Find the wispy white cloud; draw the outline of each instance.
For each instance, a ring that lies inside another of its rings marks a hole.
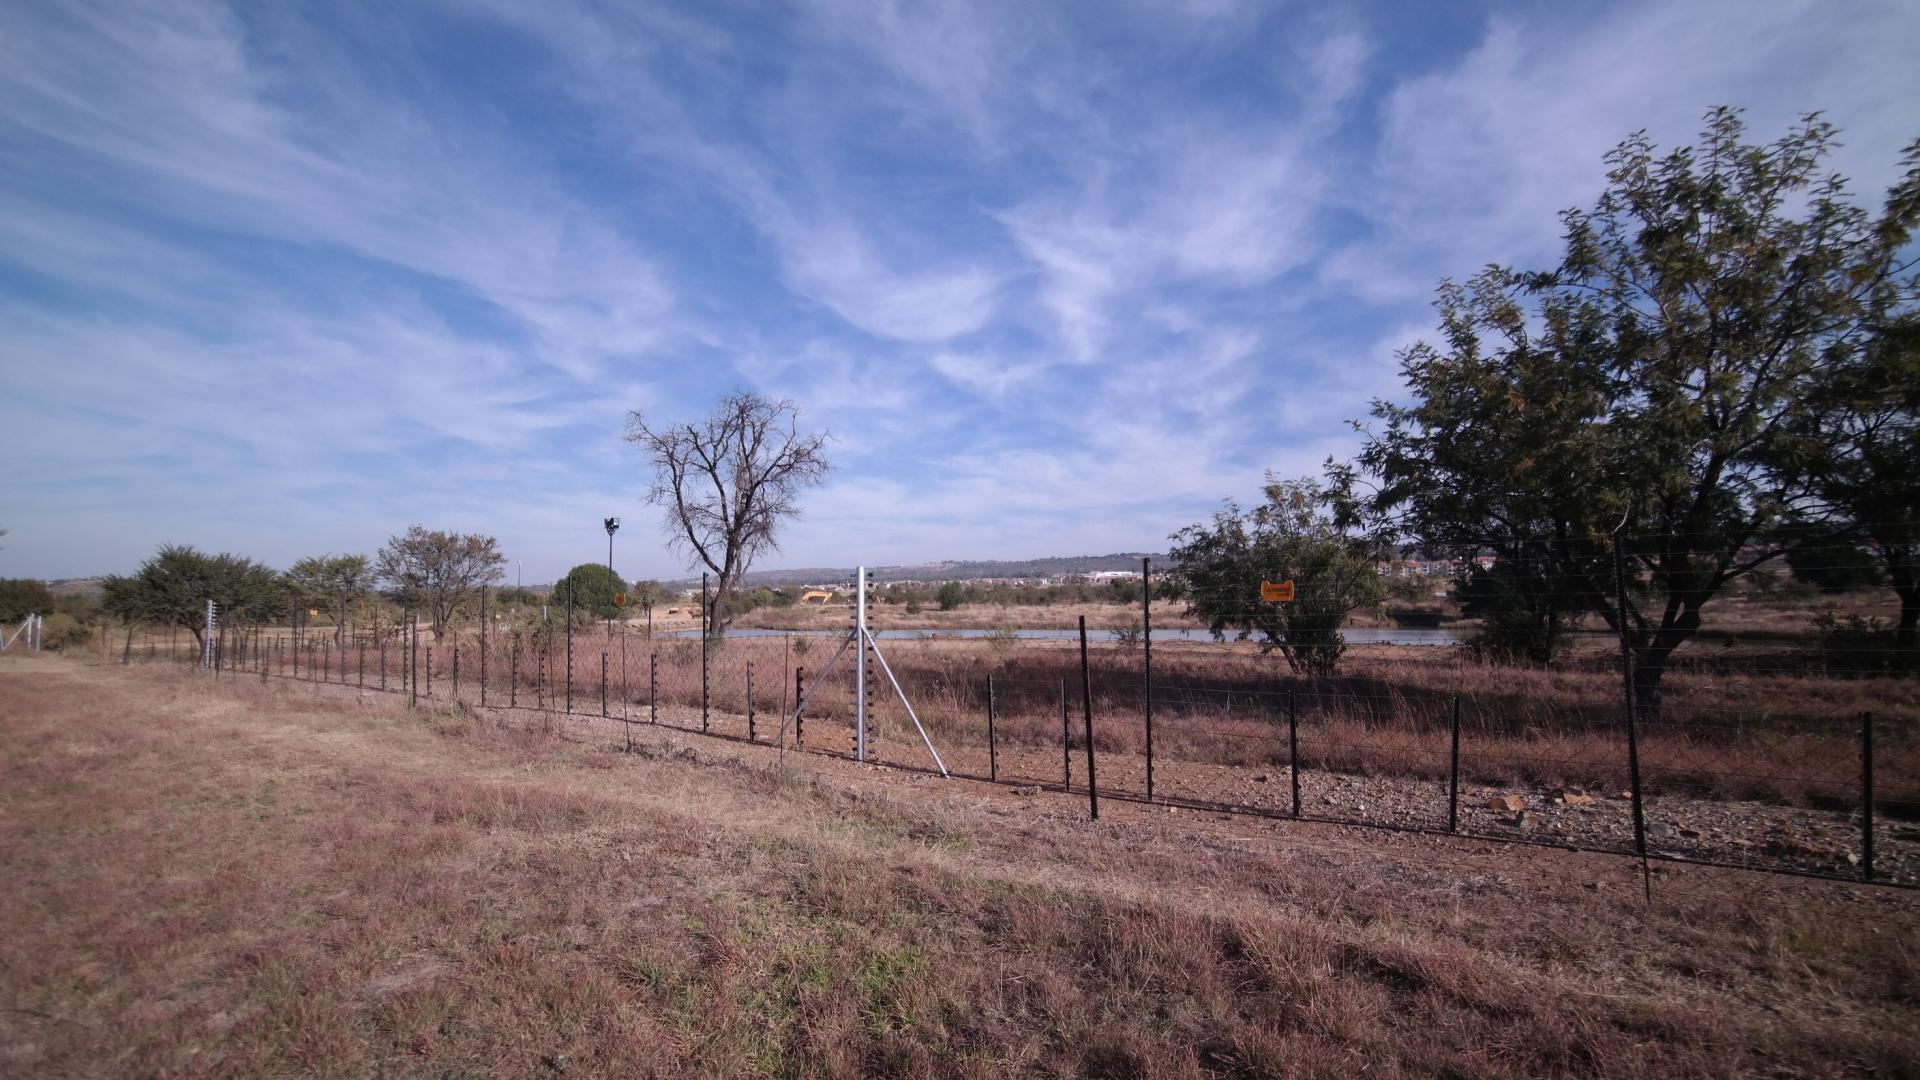
[[[782,560],[809,564],[1150,547],[1227,496],[1252,494],[1265,470],[1306,474],[1355,445],[1343,422],[1397,389],[1393,351],[1430,328],[1432,285],[1487,261],[1551,258],[1560,209],[1592,198],[1606,147],[1641,126],[1666,143],[1689,138],[1708,104],[1748,104],[1756,137],[1772,137],[1802,108],[1826,108],[1849,133],[1840,164],[1871,197],[1914,130],[1916,12],[1895,0],[1488,10],[1306,9],[1213,0],[1074,7],[894,2],[753,9],[561,0],[349,9],[136,1],[110,8],[17,3],[0,14],[0,425],[33,450],[10,486],[4,572],[65,573],[124,567],[160,540],[184,539],[283,559],[323,548],[366,548],[412,519],[496,531],[539,581],[598,551],[597,518],[614,512],[642,521],[640,464],[618,436],[626,408],[687,416],[733,384],[791,397],[834,435],[838,470],[788,539]],[[641,530],[621,558],[646,573],[678,571]]]

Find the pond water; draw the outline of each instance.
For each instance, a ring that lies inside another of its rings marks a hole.
[[[1388,645],[1447,646],[1461,644],[1468,632],[1453,629],[1388,627],[1344,629],[1341,633],[1348,645]],[[874,630],[874,636],[880,640],[957,639],[975,639],[996,637],[1009,632],[995,629],[958,628],[931,630],[894,629]],[[845,634],[844,630],[804,630],[736,629],[728,632],[729,637],[750,638],[796,635],[837,638]],[[1151,635],[1154,641],[1214,641],[1212,634],[1204,629],[1155,628]],[[1024,640],[1078,640],[1078,629],[1017,629],[1010,631],[1013,637]],[[1111,630],[1088,628],[1089,642],[1112,641],[1114,636]],[[696,629],[659,634],[664,637],[694,639],[700,632]],[[1255,641],[1237,642],[1230,633],[1225,643],[1254,647]]]

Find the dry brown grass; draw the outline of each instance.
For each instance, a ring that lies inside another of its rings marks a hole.
[[[1770,879],[1666,878],[1651,910],[1623,861],[1543,851],[1532,857],[1350,830],[1290,828],[1115,804],[1098,824],[1081,821],[1079,801],[935,782],[769,752],[646,729],[635,754],[515,729],[459,710],[407,713],[390,698],[57,661],[0,659],[0,864],[7,868],[0,914],[0,1071],[12,1075],[644,1075],[1541,1076],[1902,1075],[1920,1067],[1920,1043],[1909,1024],[1920,973],[1908,910],[1879,895]]]

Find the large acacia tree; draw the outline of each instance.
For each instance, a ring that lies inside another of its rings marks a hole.
[[[267,566],[233,554],[207,555],[188,545],[164,545],[130,577],[110,577],[105,585],[105,605],[107,612],[130,623],[136,620],[183,627],[204,644],[205,604],[210,599],[216,602],[221,628],[276,618],[286,610],[287,593],[280,575]]]
[[[402,535],[391,537],[376,559],[378,576],[387,582],[393,598],[408,607],[427,612],[436,642],[442,638],[457,606],[476,595],[479,589],[503,579],[505,558],[492,536],[435,531],[414,524]]]
[[[336,647],[343,647],[355,605],[365,600],[376,580],[371,561],[364,555],[323,555],[300,559],[287,572],[287,582],[302,602],[323,605],[333,618]]]
[[[638,412],[629,413],[627,439],[644,450],[654,471],[646,500],[665,509],[665,528],[672,547],[716,576],[705,629],[709,635],[722,635],[730,618],[728,601],[755,558],[776,548],[778,527],[799,515],[798,492],[821,481],[831,467],[823,451],[829,434],[803,434],[799,429],[799,411],[792,401],[774,401],[746,391],[734,391],[706,418],[690,422],[655,425]]]
[[[1411,347],[1400,358],[1413,402],[1374,404],[1384,428],[1371,436],[1361,459],[1381,480],[1380,504],[1401,513],[1410,532],[1424,540],[1497,552],[1540,575],[1540,613],[1594,611],[1626,637],[1635,655],[1636,695],[1643,711],[1657,710],[1668,657],[1700,628],[1702,609],[1730,583],[1778,554],[1785,523],[1819,524],[1816,465],[1804,432],[1821,380],[1865,346],[1886,309],[1912,299],[1905,252],[1920,205],[1920,157],[1908,150],[1904,174],[1876,215],[1850,201],[1843,177],[1824,171],[1837,131],[1814,115],[1772,145],[1748,145],[1737,110],[1712,110],[1698,144],[1660,155],[1643,132],[1610,153],[1608,183],[1593,210],[1564,213],[1566,255],[1556,270],[1536,274],[1492,266],[1464,286],[1443,284],[1438,300],[1444,343]],[[1620,620],[1614,606],[1607,537],[1619,525],[1635,589]]]

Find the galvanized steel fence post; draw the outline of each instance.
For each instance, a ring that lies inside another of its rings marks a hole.
[[[1142,557],[1142,627],[1144,716],[1146,797],[1149,802],[1153,801],[1155,776],[1154,765],[1153,696],[1151,669],[1151,559]]]

